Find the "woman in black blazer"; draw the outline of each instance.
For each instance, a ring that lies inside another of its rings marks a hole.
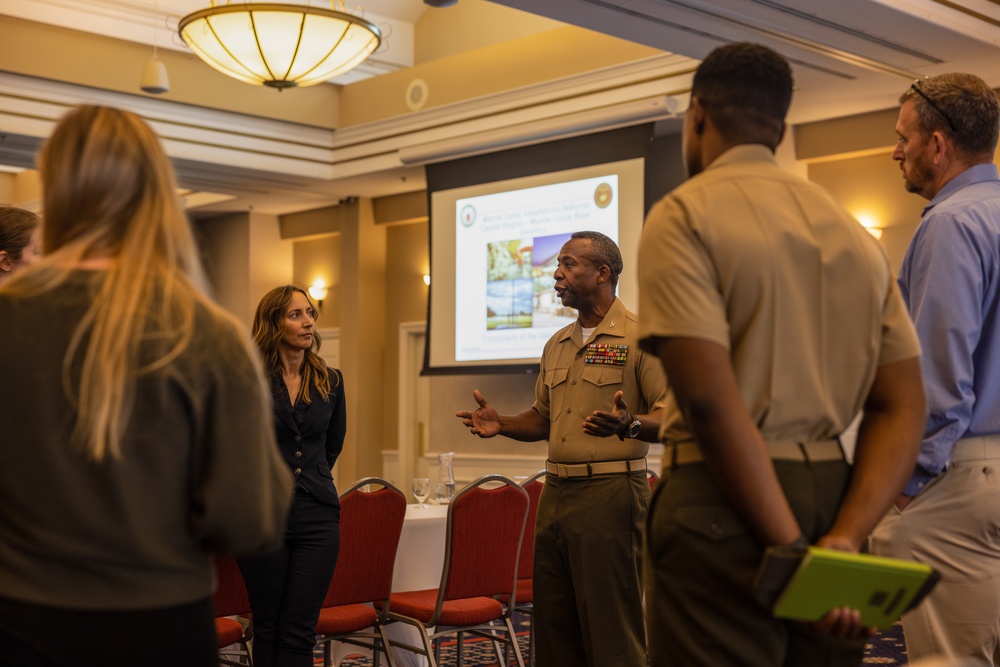
[[[278,447],[295,476],[295,495],[282,547],[276,551],[239,561],[252,607],[254,664],[260,667],[312,667],[316,622],[336,564],[340,538],[339,521],[340,505],[331,470],[343,447],[346,428],[346,414],[342,373],[328,367],[318,353],[321,341],[315,327],[316,311],[305,291],[289,284],[269,291],[257,307],[252,332],[271,382]]]

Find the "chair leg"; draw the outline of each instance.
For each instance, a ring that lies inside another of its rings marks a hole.
[[[529,624],[528,647],[528,663],[529,667],[534,667],[534,651],[535,647],[534,624],[534,615],[533,611],[527,614]]]
[[[504,620],[514,653],[518,667],[525,667],[525,666],[516,637],[516,634],[510,617],[508,615]]]
[[[380,624],[378,627],[378,631],[381,638],[381,647],[386,656],[388,667],[395,667],[395,661],[392,652],[392,647],[384,626]],[[374,649],[373,653],[374,658],[373,667],[379,667],[379,659],[380,657],[378,649]],[[373,644],[376,643],[380,640],[374,640]]]
[[[427,627],[418,620],[399,615],[391,615],[392,619],[415,628],[419,634],[422,646],[422,650],[416,646],[413,646],[406,642],[391,640],[381,627],[380,631],[387,646],[386,654],[391,666],[394,667],[392,649],[400,647],[427,657],[429,667],[438,667],[440,659],[438,646],[436,641],[432,640],[428,634]]]
[[[490,634],[497,639],[492,640],[491,642],[494,652],[499,664],[505,667],[509,664],[509,646],[498,634],[497,629],[491,629]],[[501,643],[504,646],[501,653]]]

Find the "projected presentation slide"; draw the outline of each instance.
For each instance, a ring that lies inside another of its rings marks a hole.
[[[602,232],[617,242],[619,225],[618,199],[618,176],[613,173],[601,176],[456,200],[455,293],[456,302],[455,351],[457,361],[512,359],[540,356],[544,344],[555,331],[575,321],[576,310],[563,307],[553,288],[558,255],[562,246],[574,231],[589,230]]]

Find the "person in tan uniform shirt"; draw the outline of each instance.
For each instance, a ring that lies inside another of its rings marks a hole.
[[[924,407],[917,340],[885,256],[878,243],[822,189],[779,168],[773,154],[782,137],[792,90],[791,70],[780,54],[760,45],[734,44],[714,50],[697,69],[682,139],[690,179],[651,208],[641,239],[639,259],[641,345],[659,357],[671,382],[661,431],[666,469],[648,516],[646,594],[652,667],[860,665],[866,633],[857,610],[832,610],[822,622],[810,625],[778,620],[755,598],[752,582],[766,546],[809,544],[855,552],[895,498],[912,469],[922,431]],[[837,438],[863,409],[853,469],[845,460]]]
[[[646,667],[646,657],[641,576],[642,528],[649,499],[645,455],[659,425],[660,404],[666,391],[664,374],[656,358],[638,349],[638,320],[614,294],[623,265],[619,249],[610,238],[596,232],[576,232],[560,251],[554,287],[564,305],[579,310],[579,320],[555,333],[544,347],[533,407],[517,415],[502,416],[475,390],[479,410],[456,413],[474,434],[484,438],[503,435],[522,441],[549,440],[548,472],[536,519],[533,585],[537,663],[543,665]]]

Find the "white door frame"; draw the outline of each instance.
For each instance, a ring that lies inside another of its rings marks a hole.
[[[318,331],[322,339],[322,344],[320,350],[320,355],[329,367],[340,368],[340,327],[329,328],[320,328]],[[339,460],[334,466],[332,472],[335,480],[340,480]]]
[[[427,422],[426,408],[426,391],[427,379],[420,376],[423,360],[426,330],[426,322],[404,322],[399,325],[399,354],[398,379],[399,393],[397,442],[398,450],[396,484],[407,493],[410,479],[416,476],[417,460],[421,454],[421,445],[426,442]]]

